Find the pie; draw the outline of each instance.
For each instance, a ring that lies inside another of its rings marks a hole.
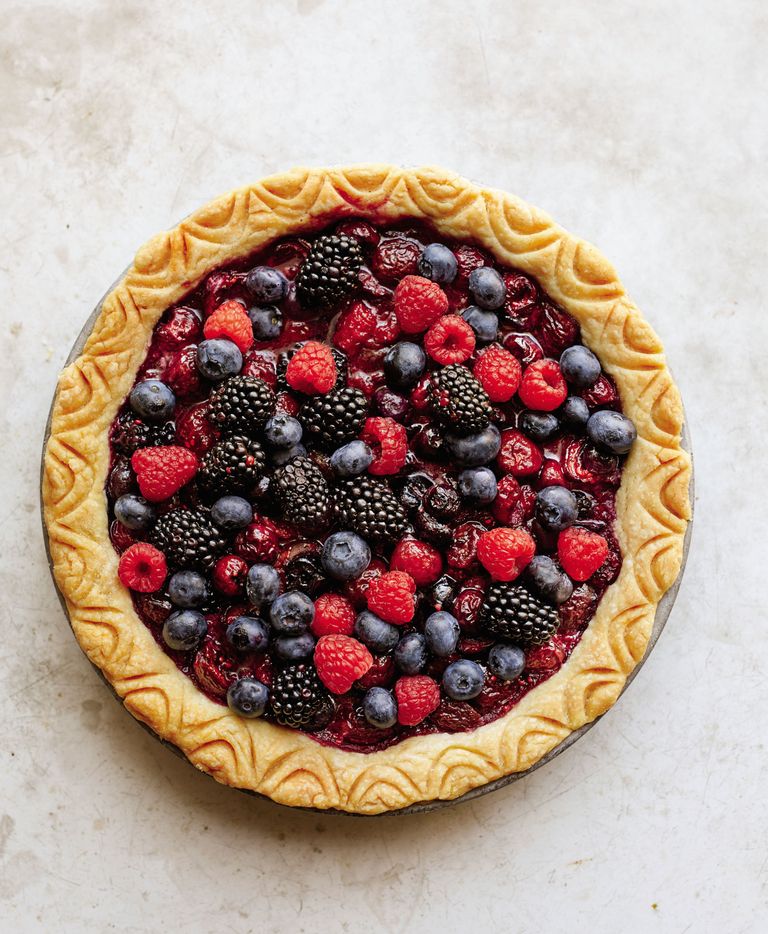
[[[374,814],[461,794],[533,765],[573,732],[611,707],[647,647],[657,605],[680,572],[689,505],[690,458],[681,445],[683,409],[659,340],[627,296],[608,260],[538,210],[503,192],[482,188],[441,169],[365,165],[346,168],[294,170],[229,193],[148,242],[104,301],[79,357],[61,373],[44,460],[43,501],[54,575],[79,643],[133,714],[217,780],[288,805]]]

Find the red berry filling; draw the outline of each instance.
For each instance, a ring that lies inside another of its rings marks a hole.
[[[564,664],[622,566],[613,522],[624,457],[596,445],[563,412],[569,392],[593,411],[622,409],[616,386],[603,372],[587,390],[567,384],[558,366],[561,352],[579,342],[579,326],[528,274],[496,265],[492,257],[471,243],[445,243],[424,227],[408,224],[385,230],[364,219],[344,219],[327,231],[289,238],[210,274],[159,321],[137,380],[159,379],[173,395],[165,412],[145,416],[128,400],[111,430],[113,460],[107,484],[111,541],[119,555],[118,578],[132,592],[137,612],[182,671],[209,697],[224,704],[230,685],[244,675],[260,679],[272,693],[264,717],[307,732],[322,744],[371,752],[416,734],[472,730],[501,716]],[[524,644],[525,669],[509,682],[492,671],[488,658],[499,637],[486,624],[490,592],[500,586],[536,594],[530,562],[536,554],[554,558],[576,587],[556,611],[557,628],[542,645]],[[505,290],[496,340],[487,344],[461,315],[475,300],[469,289],[470,274],[486,265],[499,269]],[[208,632],[190,649],[170,648],[164,633],[184,596],[175,575],[193,571],[204,583],[201,601]],[[279,718],[281,678],[301,663],[319,679],[304,694],[316,707],[299,727]],[[536,492],[563,485],[578,497],[575,523],[559,533],[541,525]],[[323,549],[331,534],[353,531],[371,552],[369,564],[348,577],[345,563],[359,557],[354,549],[337,553],[341,564],[332,574]],[[243,356],[240,370],[217,376],[198,352],[198,343],[217,337],[235,344]],[[262,574],[275,574],[280,595],[299,593],[311,609],[306,618],[272,617],[273,596],[264,601]],[[463,659],[481,666],[481,692],[466,701],[451,695],[450,665]],[[436,610],[454,616],[458,628],[446,655],[435,652],[425,622]],[[378,723],[365,705],[373,687],[389,691],[392,715]],[[242,617],[241,632],[261,631],[247,620],[263,620],[268,641],[234,645],[228,631]],[[415,346],[393,365],[389,349],[401,343]],[[312,251],[328,233],[337,238],[320,258]],[[271,436],[267,422],[296,419]],[[338,461],[340,450],[351,444],[349,467]],[[263,306],[275,306],[277,314],[257,315]],[[429,262],[420,262],[427,244],[433,245]]]

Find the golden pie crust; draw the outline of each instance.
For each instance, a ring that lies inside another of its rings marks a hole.
[[[128,710],[219,782],[263,794],[282,804],[374,814],[436,799],[451,799],[510,773],[526,770],[576,730],[611,707],[646,649],[658,602],[680,572],[688,516],[691,460],[680,444],[684,410],[657,336],[627,296],[611,264],[594,247],[564,231],[543,212],[506,193],[478,186],[439,167],[405,169],[388,165],[361,165],[343,168],[298,169],[261,180],[211,201],[172,230],[154,237],[139,250],[130,269],[107,296],[82,353],[60,376],[44,460],[43,503],[55,578],[80,646],[113,686]],[[131,387],[160,315],[214,269],[285,235],[320,227],[342,216],[366,216],[379,222],[411,217],[425,220],[447,237],[478,242],[501,262],[530,274],[579,322],[585,343],[594,349],[618,386],[626,414],[635,422],[639,436],[627,461],[617,499],[617,531],[624,557],[620,577],[606,592],[591,623],[570,658],[554,676],[531,691],[505,716],[472,732],[414,737],[379,752],[357,753],[322,746],[305,734],[264,721],[242,719],[203,695],[164,652],[132,607],[131,597],[117,577],[118,557],[110,543],[104,487],[110,460],[108,429]]]

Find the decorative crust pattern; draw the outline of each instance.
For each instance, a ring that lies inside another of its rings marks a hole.
[[[66,604],[75,635],[91,661],[103,671],[131,713],[184,752],[191,762],[223,783],[257,792],[284,804],[374,814],[433,799],[451,799],[502,776],[529,768],[573,731],[608,710],[647,647],[657,603],[679,574],[689,505],[690,458],[680,445],[683,412],[679,394],[667,368],[660,341],[625,293],[611,264],[592,246],[567,233],[542,212],[508,194],[478,186],[439,168],[402,169],[385,164],[329,169],[300,169],[270,177],[210,202],[171,231],[156,236],[139,250],[129,271],[106,298],[80,357],[61,374],[44,461],[43,502],[55,578]],[[378,753],[354,753],[321,746],[304,734],[261,721],[246,721],[205,697],[162,650],[133,610],[130,595],[117,577],[118,559],[109,539],[104,487],[109,464],[108,429],[135,378],[159,316],[212,269],[297,230],[315,228],[343,215],[363,215],[385,222],[408,216],[425,219],[447,237],[476,240],[504,263],[531,274],[581,325],[584,342],[594,348],[618,386],[626,412],[636,423],[639,437],[628,460],[617,499],[618,533],[625,560],[618,580],[607,590],[589,627],[570,658],[554,676],[531,691],[509,714],[472,732],[413,737]]]

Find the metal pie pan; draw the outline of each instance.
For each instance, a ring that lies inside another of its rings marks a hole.
[[[514,783],[550,762],[573,745],[591,729],[606,714],[604,714],[570,734],[553,749],[525,771],[515,772],[473,789],[454,799],[448,800],[436,800],[413,804],[405,808],[377,815],[358,815],[335,809],[301,808],[291,807],[292,811],[301,810],[321,814],[329,814],[347,817],[393,817],[442,809],[473,800]],[[677,578],[658,604],[651,634],[644,656],[629,675],[619,697],[623,695],[646,661],[665,627],[678,593],[689,552],[693,522],[693,513],[685,534],[681,569]],[[125,275],[126,269],[107,291],[88,318],[74,343],[64,366],[73,362],[80,354],[99,314],[105,298]],[[147,724],[137,721],[141,727],[191,767],[196,768],[175,745],[161,738]],[[683,449],[692,455],[688,423],[684,421],[681,441]],[[114,697],[122,705],[122,700],[98,667],[91,663]],[[46,424],[43,445],[43,455],[48,442],[53,408],[53,399]],[[49,567],[53,575],[47,530],[43,521],[43,532]],[[239,792],[261,798],[275,804],[266,796],[248,789],[235,789]],[[53,579],[59,600],[71,626],[65,600]],[[692,473],[690,487],[690,497],[692,508],[694,501],[694,482]],[[43,463],[41,458],[41,480]]]

